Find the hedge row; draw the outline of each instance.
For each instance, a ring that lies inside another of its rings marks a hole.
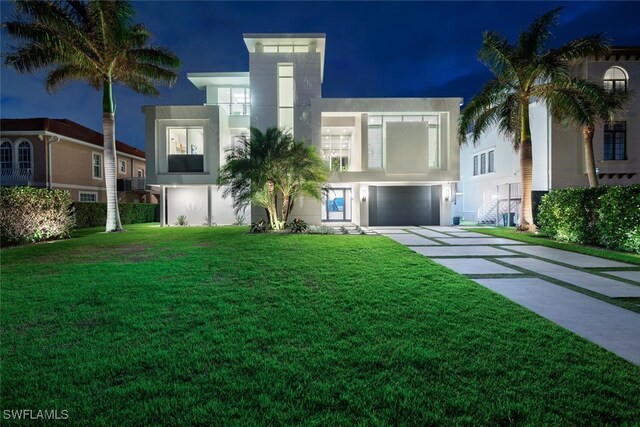
[[[583,244],[600,245],[607,248],[640,253],[640,184],[630,186],[623,186],[587,188],[571,188],[554,190],[543,196],[537,219],[542,231],[558,240]]]
[[[157,204],[127,203],[121,203],[119,206],[119,211],[122,224],[132,224],[159,221],[159,208]],[[107,210],[106,203],[80,202],[74,202],[73,205],[75,209],[77,227],[82,228],[102,226],[106,225],[106,214]]]
[[[0,242],[3,246],[8,245],[14,245],[66,237],[74,225],[74,218],[72,214],[72,202],[69,191],[30,187],[0,187]]]

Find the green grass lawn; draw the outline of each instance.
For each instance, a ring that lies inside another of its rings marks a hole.
[[[468,228],[467,230],[481,233],[497,237],[503,237],[538,245],[550,247],[609,259],[622,262],[640,265],[640,254],[635,254],[627,252],[620,252],[596,247],[558,241],[542,234],[536,234],[518,231],[513,227],[478,227],[476,228]]]
[[[139,225],[117,234],[83,232],[81,238],[2,251],[1,327],[1,409],[68,410],[70,423],[82,425],[218,424],[395,425],[544,424],[574,425],[633,424],[640,420],[640,368],[633,365],[386,238],[381,236],[247,235],[244,228],[162,228]]]

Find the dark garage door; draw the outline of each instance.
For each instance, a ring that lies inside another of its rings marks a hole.
[[[369,186],[369,226],[399,226],[422,225],[439,225],[440,221],[439,206],[441,186]]]

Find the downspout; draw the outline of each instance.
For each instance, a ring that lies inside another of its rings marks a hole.
[[[52,187],[52,174],[52,144],[60,142],[60,138],[57,136],[48,136],[44,135],[47,142],[47,186],[50,190]]]

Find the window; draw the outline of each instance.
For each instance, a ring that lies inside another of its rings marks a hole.
[[[614,90],[627,91],[628,76],[625,70],[620,67],[615,66],[608,69],[605,73],[603,81],[604,86],[606,90],[612,91]]]
[[[485,174],[486,172],[486,153],[482,153],[480,157],[480,172],[481,174]]]
[[[7,141],[3,141],[0,145],[0,170],[3,176],[7,176],[11,175],[13,170],[13,148],[11,142]]]
[[[278,63],[278,124],[279,128],[283,128],[292,135],[294,134],[294,92],[295,88],[293,64],[286,64]]]
[[[309,45],[266,45],[262,47],[264,53],[309,53]]]
[[[611,123],[605,123],[604,130],[604,160],[626,160],[626,122],[622,121]]]
[[[488,172],[490,173],[495,172],[495,167],[494,152],[493,150],[488,152]]]
[[[18,144],[17,150],[18,158],[18,170],[21,175],[30,174],[32,167],[32,154],[31,145],[28,141],[23,141]]]
[[[140,178],[144,177],[144,173],[142,169],[138,169],[137,172],[137,177]]]
[[[204,127],[199,127],[177,128],[172,127],[167,128],[169,145],[169,155],[203,155],[204,151]]]
[[[80,192],[79,195],[79,201],[82,202],[97,202],[98,198],[97,193],[93,192]]]
[[[374,118],[370,117],[370,123],[368,129],[368,169],[383,169],[383,155],[382,153],[383,149],[382,126],[381,117],[376,117]],[[379,123],[375,123],[376,119],[381,121]]]
[[[473,174],[474,176],[478,175],[478,155],[475,155],[473,158]]]
[[[93,178],[96,179],[102,179],[102,154],[97,153],[93,153],[92,156],[92,170]]]
[[[119,173],[124,174],[126,174],[126,161],[124,160],[119,160],[118,163],[118,167]]]
[[[239,87],[223,87],[218,89],[218,105],[222,106],[231,115],[250,115],[250,88]]]
[[[349,162],[351,146],[353,131],[353,127],[322,127],[322,158],[332,171],[344,172],[349,170]]]
[[[478,154],[473,157],[473,175],[475,176],[495,172],[495,154],[494,149],[490,151],[486,151]]]

